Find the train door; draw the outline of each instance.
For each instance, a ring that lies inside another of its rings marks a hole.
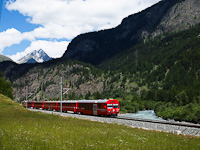
[[[97,104],[93,104],[93,115],[97,115]]]
[[[34,110],[34,102],[33,100],[32,107]]]
[[[44,111],[44,102],[43,100],[42,108]]]

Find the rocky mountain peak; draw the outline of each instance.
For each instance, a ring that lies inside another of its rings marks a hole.
[[[42,63],[47,61],[51,59],[53,59],[47,55],[42,49],[38,49],[40,50],[35,50],[23,57],[18,60],[19,65],[20,64],[25,63]]]

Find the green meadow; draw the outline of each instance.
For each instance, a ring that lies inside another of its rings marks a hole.
[[[171,133],[167,133],[151,131],[147,131],[140,129],[135,129],[122,125],[102,123],[98,122],[94,122],[87,120],[81,120],[73,118],[66,118],[54,115],[44,114],[36,112],[31,112],[22,107],[20,104],[14,102],[10,99],[0,94],[0,150],[28,150],[26,149],[40,150],[53,149],[51,150],[60,149],[67,150],[84,149],[94,150],[93,149],[101,150],[105,149],[106,150],[112,149],[117,150],[146,150],[144,149],[151,150],[200,150],[200,138],[190,136],[176,135]]]

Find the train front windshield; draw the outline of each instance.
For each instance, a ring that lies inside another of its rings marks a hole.
[[[107,107],[108,105],[108,109],[117,108],[118,108],[118,104],[108,104]]]
[[[114,108],[118,108],[118,104],[114,104],[114,106],[113,104]]]

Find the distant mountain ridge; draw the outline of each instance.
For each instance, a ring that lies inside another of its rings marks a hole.
[[[94,64],[99,64],[104,61],[121,52],[132,47],[139,42],[148,40],[149,38],[153,38],[164,33],[171,32],[176,32],[187,29],[192,26],[200,22],[200,0],[163,0],[141,12],[131,15],[124,19],[120,25],[115,28],[101,31],[82,34],[78,36],[72,40],[63,56],[63,59],[68,58],[76,59]]]
[[[7,61],[13,61],[13,60],[3,55],[0,55],[0,62]]]
[[[34,50],[34,51],[19,59],[17,62],[21,64],[24,63],[41,63],[51,60],[52,58],[47,55],[42,49],[38,49],[40,50]]]

